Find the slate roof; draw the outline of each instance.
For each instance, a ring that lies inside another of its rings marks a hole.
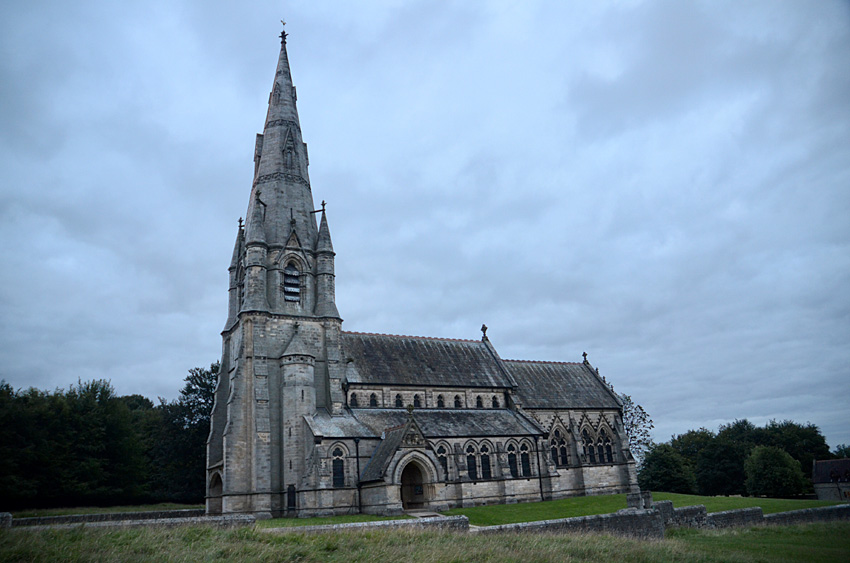
[[[509,388],[511,384],[495,356],[482,341],[445,339],[348,332],[342,332],[342,342],[346,360],[352,359],[355,370],[346,368],[346,377],[350,383],[389,385],[464,387],[470,388],[493,387]]]
[[[381,441],[367,464],[364,468],[360,477],[361,482],[366,482],[380,480],[384,475],[393,455],[400,445],[406,429],[407,425],[403,425],[386,431],[385,438]]]
[[[523,408],[536,409],[589,408],[604,408],[617,409],[621,407],[619,400],[606,384],[600,379],[589,365],[581,363],[539,362],[504,360],[503,363],[517,383],[516,393],[521,401]]]
[[[833,460],[821,460],[815,461],[812,476],[813,483],[828,483],[837,481],[846,482],[850,481],[850,458]]]
[[[534,423],[518,413],[507,409],[415,409],[413,416],[419,428],[426,438],[458,437],[511,436],[520,436],[537,435],[543,432]],[[378,436],[386,429],[402,425],[407,421],[408,413],[402,409],[382,409],[364,408],[351,410],[352,414],[359,422],[368,427]]]

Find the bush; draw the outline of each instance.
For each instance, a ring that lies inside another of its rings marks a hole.
[[[780,448],[772,446],[757,446],[745,461],[746,483],[747,492],[752,495],[775,497],[784,497],[802,494],[805,486],[805,479],[799,462],[795,460],[786,452]]]

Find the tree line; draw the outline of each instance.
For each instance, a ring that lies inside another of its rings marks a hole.
[[[704,428],[673,436],[669,442],[651,445],[639,470],[639,482],[641,489],[712,496],[721,495],[740,495],[786,497],[812,492],[811,474],[814,460],[830,459],[841,453],[847,446],[839,446],[835,454],[831,453],[824,437],[817,426],[811,423],[801,424],[789,420],[781,421],[773,420],[759,428],[745,418],[719,427],[716,433]]]
[[[140,395],[118,396],[109,381],[101,380],[79,382],[66,390],[42,391],[37,389],[15,390],[5,381],[0,382],[0,473],[0,497],[6,510],[12,509],[67,506],[101,506],[158,502],[198,503],[203,501],[205,492],[205,448],[219,364],[215,362],[208,368],[192,368],[184,380],[185,384],[176,400],[168,401],[160,398],[158,404]]]

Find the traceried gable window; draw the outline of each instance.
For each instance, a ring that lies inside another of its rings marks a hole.
[[[587,462],[595,464],[596,462],[596,451],[592,439],[586,429],[582,431],[582,438],[583,452],[586,463]]]
[[[566,441],[560,430],[556,429],[550,441],[550,448],[551,458],[554,464],[559,467],[564,467],[568,465],[568,453]]]
[[[289,262],[283,270],[284,276],[283,285],[282,283],[285,301],[296,303],[300,302],[301,292],[301,282],[300,278],[301,274],[297,267],[293,263]]]

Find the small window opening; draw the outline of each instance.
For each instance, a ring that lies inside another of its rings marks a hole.
[[[461,399],[459,395],[456,395],[454,398],[454,407],[457,408],[462,408],[462,403]]]
[[[528,446],[524,443],[520,448],[521,456],[520,454],[521,460],[522,475],[525,477],[531,476],[531,468],[529,450]]]
[[[467,451],[467,467],[469,478],[472,480],[477,480],[478,477],[477,472],[477,464],[476,460],[475,451],[473,447],[469,446],[466,451]]]
[[[497,397],[494,396],[492,399],[492,408],[497,409],[500,407],[499,401]]]
[[[478,396],[476,399],[476,408],[483,408],[483,402],[481,396]]]
[[[358,407],[358,403],[357,394],[355,393],[351,393],[349,403],[351,407]]]
[[[344,454],[341,448],[335,448],[332,453],[333,457],[332,467],[333,477],[333,486],[336,488],[345,487],[344,460]]]
[[[491,479],[491,470],[489,453],[489,449],[485,444],[481,448],[481,467],[482,479]]]
[[[518,469],[516,452],[515,448],[512,444],[507,447],[508,455],[508,461],[511,475],[514,479],[518,477]]]
[[[400,394],[396,394],[395,399],[395,407],[398,408],[403,408],[403,403],[402,398]]]
[[[369,406],[372,407],[377,407],[378,405],[377,400],[377,396],[374,392],[370,395],[369,402]]]
[[[439,462],[442,468],[445,480],[448,480],[448,469],[447,452],[445,447],[441,445],[437,450],[437,454]]]
[[[421,402],[419,394],[415,394],[413,400],[413,406],[416,408],[421,408]]]
[[[444,398],[442,395],[438,395],[437,402],[437,407],[440,408],[444,408],[445,406]]]

